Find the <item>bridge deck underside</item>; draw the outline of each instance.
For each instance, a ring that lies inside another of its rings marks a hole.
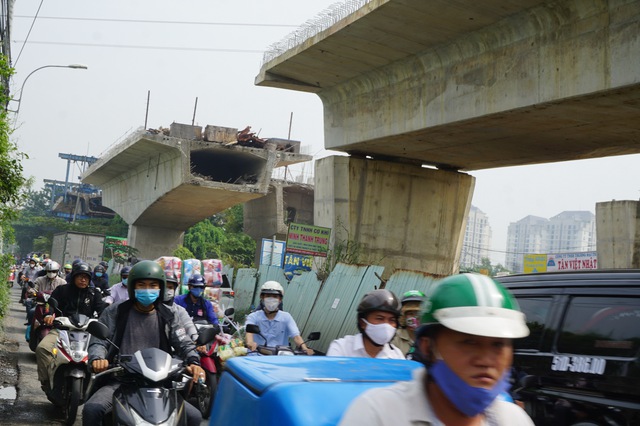
[[[568,99],[557,103],[547,104],[486,116],[442,126],[428,128],[415,132],[343,146],[341,150],[355,154],[359,153],[373,156],[403,158],[441,167],[467,171],[490,168],[573,160],[640,153],[640,85],[585,97]]]

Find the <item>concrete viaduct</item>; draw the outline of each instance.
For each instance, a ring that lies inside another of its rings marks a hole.
[[[316,93],[324,104],[325,148],[352,154],[347,157],[329,157],[316,161],[314,224],[333,228],[334,243],[355,239],[362,247],[362,261],[442,275],[456,273],[467,212],[470,207],[475,180],[468,172],[481,169],[640,153],[640,0],[373,0],[353,0],[310,21],[285,40],[271,46],[255,81],[257,85]],[[204,216],[203,210],[184,221],[173,216],[195,189],[177,183],[188,171],[178,158],[189,154],[175,143],[151,138],[157,146],[148,163],[123,152],[101,160],[89,169],[83,180],[104,187],[105,204],[118,212],[131,224],[134,238],[143,237],[165,249],[176,242],[179,231],[164,232],[168,227],[174,230]],[[154,188],[156,179],[148,179],[156,172],[181,190],[174,197]],[[230,200],[228,192],[216,194],[231,204],[259,195],[257,188]],[[129,193],[137,182],[146,189],[148,201],[134,200]],[[132,203],[132,213],[122,214],[117,203]],[[217,201],[207,199],[202,202],[212,209]],[[123,166],[109,164],[126,158]],[[145,136],[139,144],[150,143]]]

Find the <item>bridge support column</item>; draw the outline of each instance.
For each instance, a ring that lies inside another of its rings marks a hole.
[[[474,177],[463,173],[430,169],[408,164],[358,158],[333,156],[316,161],[315,180],[314,224],[332,228],[332,244],[335,252],[338,248],[345,250],[347,242],[355,242],[358,249],[355,261],[385,266],[386,277],[395,269],[405,269],[418,270],[440,276],[449,275],[458,271],[460,254],[468,212],[470,208],[475,181]]]
[[[174,250],[183,243],[184,231],[164,228],[135,225],[129,226],[128,240],[128,244],[133,247],[139,250],[138,258],[153,260],[161,256],[171,256]]]
[[[598,269],[640,268],[640,202],[633,200],[622,200],[596,203],[596,224]]]

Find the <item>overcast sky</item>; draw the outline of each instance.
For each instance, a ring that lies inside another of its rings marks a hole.
[[[332,0],[235,0],[231,1],[99,0],[20,0],[15,3],[11,48],[15,72],[11,91],[16,98],[29,72],[45,65],[86,64],[88,69],[47,68],[37,71],[26,81],[13,138],[30,158],[24,162],[26,174],[36,178],[36,188],[42,187],[44,179],[65,180],[67,161],[58,158],[58,153],[99,156],[129,133],[144,125],[148,90],[151,94],[147,127],[168,127],[172,122],[191,123],[196,96],[198,98],[196,124],[243,128],[248,125],[262,137],[288,137],[290,114],[294,113],[290,138],[302,141],[304,152],[320,157],[332,154],[324,149],[322,105],[316,95],[254,86],[264,50],[336,1]],[[640,156],[635,155],[542,165],[504,168],[470,173],[477,178],[473,204],[488,215],[493,230],[492,261],[503,263],[508,225],[530,214],[548,218],[567,210],[586,210],[595,213],[595,203],[612,200],[637,200],[640,195]],[[77,164],[70,174],[75,182],[80,171]],[[312,165],[307,164],[303,173],[311,174]]]

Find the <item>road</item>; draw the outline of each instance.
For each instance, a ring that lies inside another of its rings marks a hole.
[[[4,426],[31,425],[54,425],[58,426],[62,423],[61,411],[48,401],[37,379],[35,355],[30,349],[24,337],[26,326],[23,325],[26,320],[25,315],[25,308],[19,303],[20,287],[14,286],[11,290],[11,303],[4,322],[4,334],[0,340],[0,387],[4,387],[3,391],[11,390],[12,385],[18,390],[16,399],[0,399],[0,423]],[[81,406],[74,426],[82,425]],[[203,420],[201,426],[207,425],[208,421]],[[0,395],[7,393],[0,391]]]

